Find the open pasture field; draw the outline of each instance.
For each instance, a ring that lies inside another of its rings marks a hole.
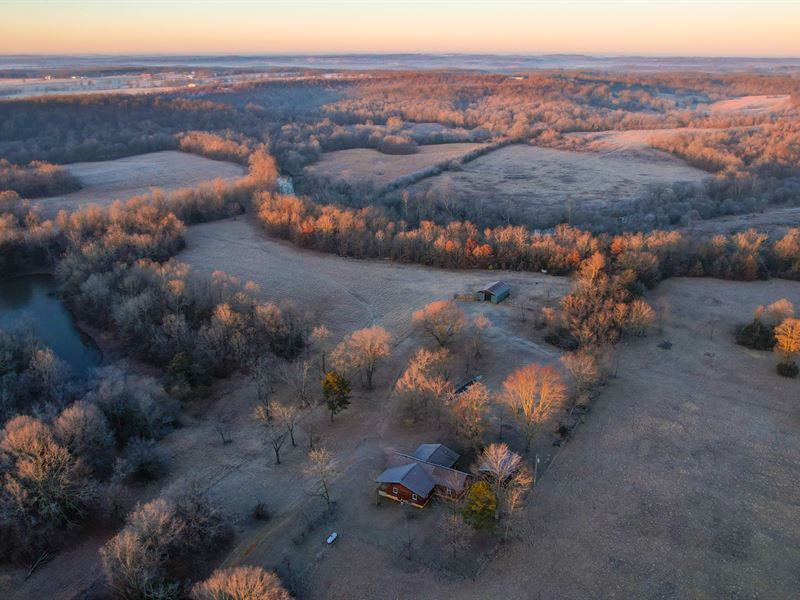
[[[54,77],[8,78],[0,78],[0,98],[17,99],[55,95],[93,94],[100,93],[126,93],[131,94],[154,93],[172,91],[186,85],[184,81],[174,81],[181,76],[154,79],[135,75],[129,76],[81,77]]]
[[[708,111],[714,113],[735,113],[760,114],[780,111],[791,107],[791,100],[789,95],[751,95],[725,100],[717,101],[708,106]]]
[[[514,145],[501,148],[464,165],[463,170],[456,172],[447,171],[411,186],[410,190],[451,195],[458,199],[469,199],[477,202],[506,204],[531,216],[542,210],[564,210],[569,200],[577,207],[602,206],[621,200],[632,199],[644,192],[649,184],[682,181],[698,182],[708,175],[665,154],[653,151],[646,154],[620,151],[616,149],[608,152],[577,152],[524,145]]]
[[[684,229],[688,232],[701,235],[728,234],[753,228],[760,232],[766,233],[774,238],[781,237],[785,234],[787,229],[800,227],[800,207],[783,207],[779,208],[768,208],[761,212],[721,217],[692,223]]]
[[[483,146],[479,143],[450,143],[420,146],[417,153],[405,155],[394,155],[384,154],[374,149],[358,148],[324,153],[319,162],[307,168],[312,174],[353,183],[361,181],[371,181],[378,187],[384,186],[399,178],[433,166],[441,162],[456,159]]]
[[[35,201],[48,215],[62,209],[73,210],[81,206],[93,203],[104,205],[149,192],[154,186],[167,193],[186,187],[194,187],[203,182],[219,179],[229,182],[240,178],[246,174],[245,168],[238,164],[210,159],[193,154],[175,151],[161,151],[107,161],[75,163],[66,165],[67,169],[81,181],[82,189],[66,195],[39,199]]]
[[[284,241],[271,239],[244,217],[188,227],[185,235],[187,247],[177,258],[204,273],[222,270],[244,281],[251,280],[260,285],[263,295],[275,301],[293,299],[296,306],[312,315],[312,321],[323,323],[340,335],[361,327],[379,323],[400,337],[409,334],[411,313],[434,300],[451,298],[456,294],[469,293],[498,279],[505,281],[527,302],[535,297],[556,299],[571,287],[570,279],[533,273],[505,272],[478,270],[445,270],[384,260],[356,260],[300,249]]]
[[[772,353],[751,351],[733,343],[734,328],[749,318],[755,305],[783,298],[800,299],[800,283],[776,280],[747,283],[702,279],[676,279],[663,282],[648,300],[665,312],[664,330],[619,346],[618,378],[612,379],[573,438],[556,457],[530,501],[525,519],[533,526],[528,538],[512,543],[474,580],[452,580],[418,563],[406,563],[393,555],[368,551],[359,541],[345,537],[323,560],[313,576],[310,598],[365,598],[402,597],[412,576],[416,598],[494,598],[499,588],[507,598],[793,598],[800,587],[800,417],[797,382],[776,376]],[[659,346],[665,340],[673,344],[669,350]]]
[[[709,128],[666,128],[658,129],[609,130],[605,131],[567,133],[564,137],[572,143],[578,144],[581,149],[599,153],[619,153],[623,155],[633,155],[655,162],[687,167],[685,163],[680,159],[654,148],[650,145],[651,141],[668,138],[681,133],[697,133],[717,131]]]

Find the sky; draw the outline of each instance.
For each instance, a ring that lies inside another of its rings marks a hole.
[[[453,52],[462,53],[554,53],[800,57],[800,0],[358,0],[341,1],[333,0],[0,0],[0,54],[116,54],[161,53],[179,54]]]

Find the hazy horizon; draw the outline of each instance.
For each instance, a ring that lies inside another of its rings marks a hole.
[[[125,0],[116,3],[70,0],[12,1],[0,4],[0,20],[10,26],[0,41],[0,55],[231,55],[456,54],[529,55],[572,54],[606,56],[679,57],[743,57],[784,58],[800,56],[800,3],[776,0],[766,2],[701,0],[696,2],[651,0],[604,2],[571,0],[566,2],[501,0],[490,5],[472,1],[437,0],[429,2],[396,0],[329,2],[316,0],[212,3],[171,0],[159,3]]]

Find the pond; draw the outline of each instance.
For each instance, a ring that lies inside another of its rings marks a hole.
[[[57,295],[58,286],[54,276],[45,274],[33,274],[0,281],[0,327],[7,329],[30,327],[34,334],[58,356],[68,364],[73,375],[81,375],[100,364],[102,355],[92,340],[76,327],[74,320]]]

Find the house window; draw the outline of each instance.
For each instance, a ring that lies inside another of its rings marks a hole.
[[[398,489],[397,487],[393,487],[392,489],[392,493],[396,495],[398,494]]]
[[[412,500],[417,500],[417,494],[412,494]]]

